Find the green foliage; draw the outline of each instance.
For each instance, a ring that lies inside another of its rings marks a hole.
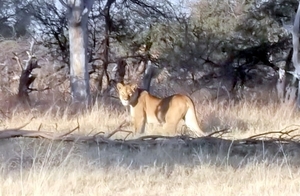
[[[217,0],[200,0],[190,4],[191,13],[190,17],[185,19],[185,23],[179,22],[170,26],[165,29],[172,29],[173,33],[169,31],[162,32],[172,38],[167,39],[173,43],[168,45],[176,49],[172,52],[180,55],[180,60],[175,60],[180,65],[188,63],[197,66],[201,69],[201,59],[205,61],[210,60],[217,63],[225,60],[228,56],[236,51],[241,51],[250,48],[274,44],[279,43],[288,38],[290,34],[283,28],[283,24],[290,22],[299,1],[293,0],[286,1],[282,0],[258,1],[250,0],[246,1],[242,0],[229,1]],[[173,54],[172,56],[176,58],[179,55]],[[184,58],[188,60],[183,62]],[[177,48],[180,51],[176,52]]]
[[[225,1],[221,0],[217,0],[211,1],[207,0],[205,1],[200,1],[196,3],[192,4],[192,10],[191,19],[194,25],[196,25],[201,28],[201,30],[211,34],[227,36],[233,33],[235,28],[238,24],[248,6],[247,4],[243,4],[242,1],[237,1],[235,5]]]
[[[1,0],[0,5],[0,36],[11,38],[15,37],[16,38],[27,35],[29,26],[31,21],[31,19],[29,13],[27,12],[27,8],[29,4],[30,0],[23,1],[19,0]]]
[[[247,14],[241,23],[237,26],[236,31],[241,33],[241,37],[239,40],[243,39],[245,44],[240,47],[245,48],[251,46],[257,46],[261,44],[269,42],[272,43],[276,43],[288,36],[288,32],[282,27],[284,21],[290,20],[291,18],[287,19],[287,17],[279,13],[273,14],[277,12],[277,6],[273,6],[279,3],[279,1],[271,1],[263,3],[258,1],[254,1],[248,10]],[[280,6],[284,11],[290,10],[287,12],[291,13],[291,5],[286,2],[285,6]]]

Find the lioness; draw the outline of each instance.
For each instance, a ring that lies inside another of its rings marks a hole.
[[[193,101],[187,96],[179,94],[172,95],[162,99],[154,96],[145,90],[138,88],[136,84],[129,84],[125,85],[121,83],[117,83],[117,88],[119,93],[119,97],[121,101],[124,106],[130,106],[130,111],[134,126],[135,132],[140,131],[140,133],[144,133],[146,123],[163,124],[164,131],[168,132],[175,131],[178,123],[181,119],[185,119],[185,124],[198,136],[200,134],[205,135],[201,130],[198,125]]]

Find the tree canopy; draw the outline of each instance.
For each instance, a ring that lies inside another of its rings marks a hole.
[[[202,77],[207,75],[218,77],[226,74],[232,82],[232,90],[237,83],[243,84],[248,80],[258,77],[266,77],[270,71],[274,73],[280,68],[290,70],[291,37],[286,29],[291,25],[299,2],[295,0],[232,0],[228,1],[216,0],[197,0],[175,4],[171,1],[113,0],[96,0],[88,17],[88,57],[90,74],[97,71],[99,78],[109,80],[107,72],[109,64],[116,63],[119,59],[140,58],[149,58],[160,66],[174,73],[183,70],[182,78],[191,76],[195,82]],[[28,35],[34,36],[47,48],[52,56],[61,62],[62,67],[69,65],[69,44],[66,8],[60,5],[59,1],[53,0],[46,0],[7,1],[3,0],[0,5],[0,19],[2,27],[0,34],[5,37],[11,35],[17,37]]]

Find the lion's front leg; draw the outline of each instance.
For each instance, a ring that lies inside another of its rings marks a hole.
[[[144,115],[142,116],[138,116],[134,117],[134,124],[135,134],[139,133],[142,134],[146,131],[145,130],[146,119]]]

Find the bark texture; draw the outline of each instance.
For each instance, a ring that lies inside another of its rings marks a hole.
[[[73,103],[79,103],[88,104],[90,101],[90,93],[89,78],[88,67],[87,46],[88,36],[87,32],[88,14],[92,7],[94,0],[68,0],[65,6],[67,6],[69,17],[69,29],[70,51],[70,77],[71,91],[72,99]]]

